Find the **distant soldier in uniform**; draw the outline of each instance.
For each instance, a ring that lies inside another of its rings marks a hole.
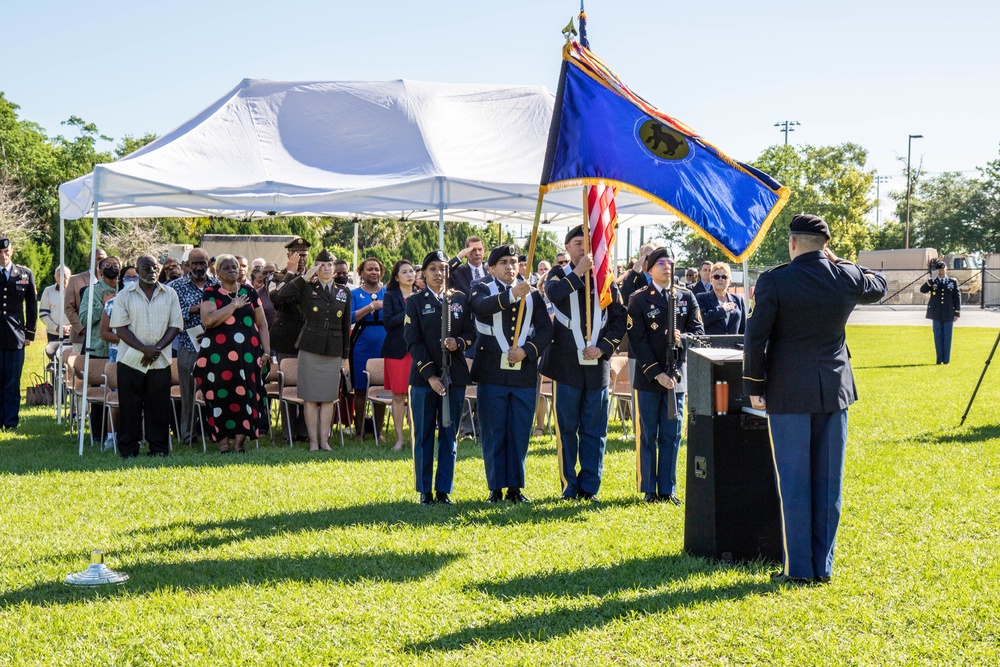
[[[475,315],[478,335],[471,377],[477,384],[477,401],[481,423],[485,425],[482,434],[482,448],[489,494],[487,503],[500,502],[506,487],[506,499],[514,503],[529,502],[523,491],[525,484],[525,465],[535,408],[538,358],[551,341],[552,327],[543,298],[527,281],[517,281],[518,253],[515,245],[501,245],[491,250],[487,262],[494,279],[474,284],[472,290],[472,308]],[[519,340],[513,341],[518,315],[523,310]]]
[[[926,318],[932,320],[937,364],[948,364],[950,361],[953,327],[960,315],[961,305],[961,295],[959,286],[956,280],[947,276],[947,266],[945,262],[938,260],[933,267],[936,271],[937,276],[928,280],[920,287],[920,291],[931,295],[927,305]]]
[[[638,258],[630,269],[624,276],[622,280],[620,289],[624,306],[628,307],[629,300],[633,294],[648,287],[651,283],[651,278],[649,273],[645,268],[646,259],[657,248],[655,244],[650,243],[642,246]]]
[[[32,273],[30,269],[12,263],[13,247],[8,237],[0,235],[0,316],[2,320],[0,327],[0,375],[3,387],[2,406],[0,410],[0,429],[15,430],[19,424],[20,382],[24,359],[24,348],[34,340],[38,314],[37,295]]]
[[[450,504],[457,451],[456,434],[470,374],[464,353],[473,346],[475,335],[473,318],[467,295],[456,290],[448,290],[449,312],[442,313],[447,285],[448,259],[442,251],[436,250],[425,256],[422,267],[426,283],[425,289],[407,299],[404,323],[404,338],[413,361],[410,377],[409,402],[416,491],[421,494],[421,504]],[[451,334],[443,341],[449,355],[451,388],[446,389],[442,376],[444,355],[442,349],[442,317],[449,317]],[[442,404],[448,400],[451,422],[447,427],[442,424]],[[434,457],[435,431],[438,439],[438,469],[434,476]]]
[[[888,287],[884,277],[835,256],[827,246],[830,239],[828,224],[817,215],[795,215],[790,224],[789,253],[792,261],[761,274],[751,300],[745,334],[744,391],[754,408],[767,410],[782,520],[784,561],[782,571],[774,575],[775,580],[788,583],[831,582],[835,540],[841,512],[843,468],[847,435],[848,407],[858,399],[845,338],[845,326],[852,310],[858,303],[873,303],[885,296]]]
[[[611,285],[611,302],[604,311],[596,297],[595,279],[591,279],[591,294],[587,294],[584,276],[591,272],[594,260],[585,251],[582,224],[567,232],[564,243],[572,263],[551,269],[545,283],[545,291],[554,307],[555,317],[553,341],[543,354],[540,372],[553,380],[553,393],[557,419],[558,455],[563,499],[581,498],[595,501],[600,488],[607,434],[610,361],[625,334],[627,313],[621,302],[617,286]],[[588,297],[591,303],[591,336],[587,338],[586,314]]]
[[[686,347],[682,338],[683,333],[704,334],[704,328],[695,296],[687,289],[675,287],[675,306],[672,314],[668,306],[669,292],[673,278],[674,265],[667,249],[660,248],[647,255],[644,270],[651,275],[652,285],[633,294],[628,307],[628,332],[630,347],[636,358],[636,371],[633,379],[638,416],[635,421],[637,456],[637,485],[646,502],[666,501],[679,506],[681,502],[677,495],[677,463],[682,432],[682,420],[686,387]],[[667,374],[669,349],[667,337],[671,316],[675,321],[676,369],[681,377],[676,379]],[[670,420],[667,401],[671,398],[672,389],[676,408],[676,418]]]

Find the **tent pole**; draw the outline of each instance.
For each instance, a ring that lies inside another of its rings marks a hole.
[[[443,253],[445,249],[444,228],[444,181],[443,177],[438,177],[439,189],[439,246]]]
[[[542,205],[544,196],[540,187],[537,200],[527,258],[529,269],[533,265],[536,247]],[[525,308],[523,307],[518,309],[516,324],[512,343],[512,347],[516,346],[520,336]],[[526,298],[533,298],[530,293]],[[500,243],[502,245],[502,237]]]
[[[59,362],[55,367],[58,371],[55,378],[55,397],[57,424],[62,424],[62,413],[64,401],[62,399],[64,390],[62,369],[63,353],[62,345],[64,338],[63,327],[59,328],[59,348],[57,348],[57,358]],[[60,215],[60,230],[59,267],[65,267],[65,219]],[[65,300],[66,288],[59,284],[60,292],[62,296],[63,307],[65,305]],[[62,280],[62,271],[61,269],[58,280]],[[61,320],[64,314],[58,319]]]
[[[89,383],[89,365],[92,342],[91,337],[92,327],[87,324],[84,334],[84,344],[85,358],[81,396],[79,432],[79,455],[83,457],[84,447],[84,433],[87,416],[86,411],[87,403],[86,399]],[[98,214],[99,204],[95,199],[92,227],[92,242],[90,258],[90,267],[87,281],[92,281],[96,267],[96,256],[98,233]],[[96,296],[96,287],[93,282],[88,282],[89,289],[88,294],[88,301],[85,312],[90,313]]]
[[[352,270],[357,278],[357,284],[360,284],[360,275],[358,271],[359,243],[359,220],[356,216],[353,220],[353,259]]]
[[[748,260],[745,258],[742,264],[743,268],[743,276],[744,296],[744,300],[749,300],[750,296],[750,285],[749,281]]]

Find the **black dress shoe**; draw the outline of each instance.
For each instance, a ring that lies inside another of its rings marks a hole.
[[[579,497],[585,500],[595,503],[601,503],[600,499],[598,498],[596,494],[584,492],[580,492]]]
[[[644,502],[649,503],[654,503],[659,502],[660,498],[656,493],[647,492],[644,496]]]
[[[676,495],[672,494],[667,494],[665,495],[660,495],[659,499],[664,502],[668,502],[673,504],[676,506],[681,506],[682,502]]]
[[[432,493],[421,493],[420,504],[425,505],[431,505],[435,503]]]
[[[560,497],[560,501],[565,502],[576,500],[577,496],[573,495],[561,495]]]
[[[436,492],[436,499],[437,503],[441,504],[452,505],[453,501],[449,498],[449,494],[440,492]]]
[[[502,490],[499,489],[495,490],[491,490],[486,500],[487,503],[497,503],[503,501],[503,494]]]
[[[771,573],[771,579],[772,583],[780,584],[795,585],[799,586],[813,584],[813,579],[798,577],[793,577],[786,575],[781,571]]]
[[[520,488],[514,487],[510,487],[507,492],[506,499],[513,503],[530,503],[530,500],[521,492]]]
[[[813,581],[818,584],[824,585],[832,583],[832,576],[816,576]]]

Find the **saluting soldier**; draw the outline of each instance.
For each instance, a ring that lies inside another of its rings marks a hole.
[[[681,502],[677,495],[677,462],[682,431],[682,419],[686,386],[686,342],[682,337],[683,333],[704,334],[704,328],[696,297],[687,289],[675,287],[675,306],[672,314],[669,307],[669,293],[673,279],[674,263],[666,248],[658,248],[645,258],[645,271],[652,277],[652,285],[634,293],[628,305],[628,333],[630,348],[636,359],[636,370],[633,381],[638,417],[635,421],[637,456],[637,485],[646,502],[666,501],[679,506]],[[674,364],[680,378],[671,377],[668,371],[670,348],[667,337],[672,316],[675,323],[674,335],[677,352]],[[676,419],[670,419],[668,409],[672,391],[676,408]]]
[[[607,434],[610,361],[625,334],[627,314],[616,285],[611,286],[611,303],[603,310],[596,295],[596,281],[591,278],[592,290],[588,296],[584,278],[593,268],[593,258],[585,252],[583,229],[581,225],[569,231],[564,240],[571,263],[550,271],[545,283],[545,291],[554,308],[555,322],[552,344],[543,352],[540,372],[552,379],[558,439],[558,460],[564,500],[579,498],[595,500],[600,488]],[[591,301],[591,336],[586,338],[587,298]]]
[[[487,262],[494,278],[475,283],[472,288],[472,304],[478,335],[471,377],[477,384],[477,401],[481,423],[487,426],[482,431],[482,448],[489,494],[486,503],[501,502],[506,487],[506,499],[514,503],[530,502],[523,492],[525,485],[525,464],[536,404],[537,364],[541,354],[551,341],[553,328],[542,295],[526,281],[518,281],[518,253],[515,245],[501,245],[491,250]],[[520,311],[523,315],[518,340],[513,340]]]
[[[34,340],[38,313],[36,288],[31,270],[26,267],[12,264],[13,247],[8,237],[0,235],[0,316],[2,320],[0,327],[0,375],[3,385],[2,408],[0,412],[0,426],[5,430],[15,430],[19,424],[20,382],[24,359],[24,347]]]
[[[849,407],[857,398],[844,329],[852,309],[859,303],[873,303],[885,296],[887,289],[885,278],[848,261],[838,259],[827,246],[831,236],[826,222],[818,216],[801,214],[792,217],[788,247],[791,262],[760,274],[750,305],[746,327],[743,374],[744,390],[754,408],[767,410],[780,505],[783,536],[783,570],[773,576],[776,581],[795,584],[831,582],[834,545],[840,517]]]
[[[463,352],[472,347],[475,336],[473,317],[467,296],[462,292],[447,289],[448,259],[442,250],[434,250],[425,257],[422,268],[427,287],[407,299],[404,323],[404,339],[412,359],[410,378],[409,399],[416,488],[422,504],[450,504],[457,451],[456,434],[470,374]],[[442,347],[443,316],[448,318],[451,335],[443,339],[450,363],[450,385],[447,389],[442,375],[444,358]],[[441,422],[444,400],[449,408],[451,421],[447,427]],[[435,430],[438,437],[438,464],[436,477],[434,473]],[[449,304],[447,313],[443,313],[446,291]]]
[[[272,350],[276,352],[279,359],[297,356],[298,352],[295,345],[304,324],[303,312],[298,303],[290,302],[279,304],[272,299],[275,309],[275,319],[270,330]],[[306,261],[310,244],[304,238],[296,238],[285,246],[288,260],[284,271],[275,273],[272,279],[272,291],[288,278],[288,282],[306,271]]]
[[[334,257],[325,249],[317,253],[313,266],[302,276],[289,272],[271,295],[275,307],[293,305],[299,306],[305,321],[295,343],[298,353],[297,395],[304,401],[304,414],[311,451],[331,449],[327,441],[333,421],[335,403],[338,397],[341,369],[346,366],[349,355],[351,316],[351,290],[334,282]]]
[[[953,327],[960,315],[961,305],[961,295],[959,286],[956,280],[947,275],[947,266],[945,262],[938,260],[933,265],[937,275],[924,283],[920,288],[921,293],[931,293],[926,312],[926,318],[932,320],[933,332],[936,352],[937,364],[948,364],[950,361]]]

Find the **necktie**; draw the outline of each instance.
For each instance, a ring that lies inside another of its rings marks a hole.
[[[0,280],[5,281],[7,280],[7,272],[6,268],[0,267]]]

